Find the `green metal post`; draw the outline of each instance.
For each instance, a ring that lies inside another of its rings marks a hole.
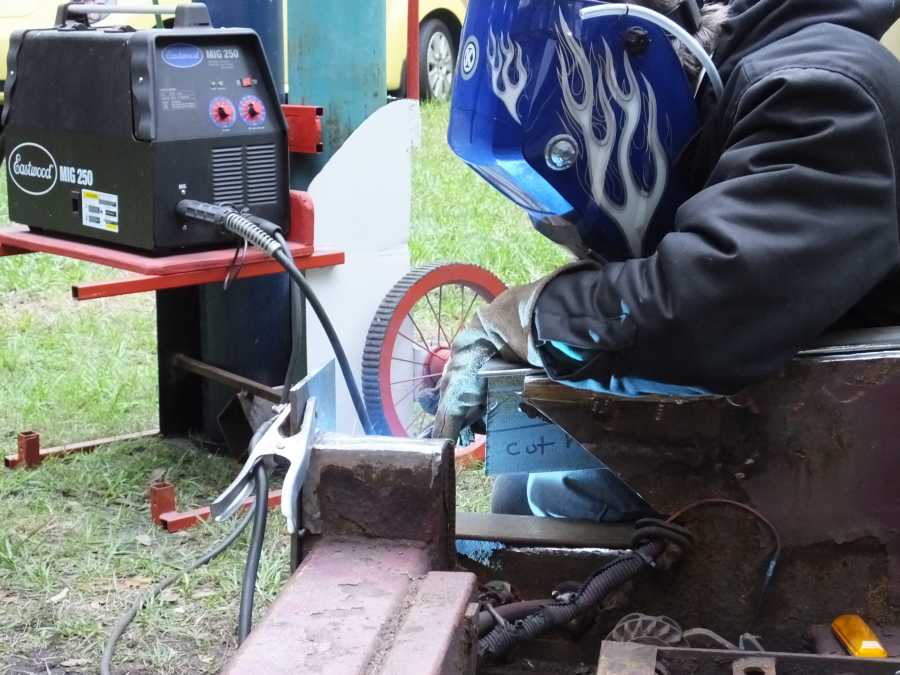
[[[324,152],[317,156],[293,157],[292,187],[303,189],[356,128],[370,115],[386,102],[386,0],[344,0],[321,2],[310,0],[287,0],[288,73],[289,103],[316,105],[324,107],[323,128]]]
[[[322,125],[324,151],[318,155],[296,155],[292,157],[292,188],[306,189],[314,177],[360,124],[386,102],[386,0],[330,0],[323,2],[311,0],[287,0],[287,51],[288,103],[322,106],[324,110]],[[296,569],[303,555],[300,537],[294,536],[291,540],[291,568]],[[295,310],[294,321],[295,330],[304,329],[304,313]]]

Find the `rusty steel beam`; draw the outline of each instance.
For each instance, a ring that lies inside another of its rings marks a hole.
[[[173,357],[173,365],[184,371],[219,383],[237,391],[245,391],[262,399],[277,403],[281,401],[281,393],[279,389],[266,385],[179,353]]]
[[[268,611],[223,671],[224,675],[286,675],[290,673],[318,673],[322,675],[341,675],[366,672],[366,666],[377,654],[386,637],[382,631],[401,610],[414,580],[427,574],[430,567],[427,552],[419,546],[393,542],[338,538],[319,542],[281,591]]]
[[[427,547],[435,569],[448,569],[455,558],[454,537],[455,494],[452,444],[446,441],[369,436],[355,437],[327,433],[321,435],[316,441],[302,495],[304,526],[311,534],[333,536],[363,536],[371,538],[418,541]]]
[[[477,637],[469,602],[477,587],[474,574],[453,572],[431,572],[428,551],[415,543],[360,538],[326,537],[320,540],[279,594],[266,614],[225,668],[224,675],[286,675],[294,673],[396,675],[408,673],[419,675],[475,675]]]

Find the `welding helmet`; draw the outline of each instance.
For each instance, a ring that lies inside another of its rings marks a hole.
[[[698,58],[718,93],[722,85],[711,59],[693,37],[701,14],[696,0],[687,0],[669,17],[637,5],[586,0],[469,0],[452,100],[449,140],[452,150],[494,187],[528,212],[535,223],[565,223],[575,228],[584,248],[605,259],[618,260],[649,255],[671,226],[675,211],[688,196],[672,165],[699,127],[695,90],[675,51],[678,42]]]

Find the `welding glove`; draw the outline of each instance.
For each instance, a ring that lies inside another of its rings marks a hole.
[[[532,334],[532,320],[537,299],[545,286],[556,275],[551,275],[534,283],[509,289],[488,305],[480,309],[466,330],[462,331],[453,343],[451,356],[440,381],[440,397],[431,437],[457,439],[461,430],[482,419],[485,413],[487,390],[484,380],[478,377],[478,372],[487,361],[498,355],[507,361],[527,363],[541,368],[541,361],[535,349]]]

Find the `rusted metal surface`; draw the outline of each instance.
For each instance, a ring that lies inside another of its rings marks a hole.
[[[177,511],[173,500],[170,509],[159,514],[158,520],[153,519],[167,531],[172,533],[187,529],[201,522],[208,520],[211,516],[211,510],[209,506],[183,511]],[[271,510],[280,506],[282,497],[282,490],[273,490],[268,493],[267,509]],[[250,497],[245,500],[237,512],[240,513],[251,507],[255,501],[255,497]]]
[[[575,521],[524,516],[477,513],[456,513],[456,539],[483,541],[502,541],[509,546],[538,546],[542,547],[622,549],[630,547],[633,529],[630,525],[598,524],[587,521]]]
[[[149,505],[151,521],[155,524],[161,524],[161,516],[165,513],[175,511],[176,507],[176,500],[175,487],[171,483],[165,482],[157,482],[150,486],[149,495]]]
[[[173,365],[179,369],[219,383],[237,391],[245,391],[256,397],[276,403],[281,401],[281,394],[280,390],[219,368],[182,354],[176,354],[173,358]]]
[[[599,665],[596,675],[656,675],[657,651],[656,647],[631,643],[609,642],[604,642],[601,649]]]
[[[900,472],[900,414],[900,351],[878,337],[847,347],[829,347],[795,360],[783,374],[729,399],[616,399],[571,389],[537,377],[523,378],[523,402],[536,424],[552,419],[617,472],[654,507],[668,514],[694,501],[710,497],[728,498],[754,506],[773,522],[781,534],[785,547],[775,580],[763,604],[759,596],[763,575],[773,545],[769,533],[748,514],[722,507],[694,511],[683,519],[698,537],[699,543],[675,571],[648,574],[616,609],[619,618],[630,611],[668,615],[685,627],[708,627],[732,640],[745,631],[761,634],[766,648],[790,651],[804,649],[807,629],[850,610],[879,625],[900,625],[900,505],[896,485]],[[543,568],[500,551],[491,562],[502,567],[494,573],[519,582],[521,566],[552,584]],[[602,625],[609,628],[615,617],[600,616]]]
[[[748,657],[735,660],[732,665],[732,675],[777,675],[777,669],[775,659],[771,657]]]
[[[282,590],[262,620],[223,671],[228,675],[240,675],[314,673],[321,675],[348,675],[367,673],[369,664],[378,657],[385,643],[398,628],[404,605],[418,582],[430,569],[429,554],[423,547],[410,544],[355,538],[325,538],[317,544]]]
[[[311,534],[344,535],[418,541],[427,545],[435,569],[447,569],[455,555],[453,551],[454,539],[455,488],[452,445],[444,441],[373,437],[353,437],[336,434],[324,434],[317,439],[303,493],[303,524]]]
[[[39,434],[32,432],[24,432],[18,436],[18,454],[8,455],[4,458],[5,467],[11,469],[29,465],[25,455],[31,454],[31,466],[37,466],[45,459],[49,457],[59,457],[76,453],[91,452],[104,445],[126,441],[153,437],[159,434],[158,430],[137,433],[98,439],[91,441],[67,444],[48,448],[40,448]],[[35,461],[33,454],[35,451],[39,452]],[[23,439],[25,444],[23,453]]]
[[[475,576],[469,573],[447,572],[432,572],[427,575],[408,602],[408,609],[397,633],[389,643],[386,656],[372,665],[372,672],[389,674],[414,673],[418,675],[474,675],[477,661],[477,638],[467,609],[477,589]]]
[[[34,468],[38,466],[42,460],[40,452],[40,435],[31,431],[20,432],[17,438],[17,464],[20,464],[26,468]]]
[[[670,400],[660,399],[618,399],[581,392],[536,378],[525,383],[524,398],[584,443],[660,511],[672,511],[696,496],[708,496],[712,490],[753,502],[776,524],[787,545],[803,545],[826,541],[846,542],[873,535],[887,544],[900,529],[900,502],[897,498],[896,480],[900,473],[900,454],[895,446],[900,433],[900,350],[888,352],[807,357],[795,360],[783,374],[729,399]]]
[[[587,675],[608,675],[624,673],[639,675],[653,675],[657,673],[668,675],[896,675],[900,670],[900,661],[859,659],[845,656],[829,656],[805,654],[762,653],[659,647],[644,648],[621,643],[603,642],[601,655],[609,655],[598,670],[583,662],[556,657],[562,655],[553,649],[547,653],[480,668],[479,675],[524,675],[528,673],[559,673]],[[655,669],[650,669],[651,653],[655,653]]]
[[[895,675],[900,669],[900,660],[874,660],[845,657],[799,654],[767,653],[749,655],[745,652],[659,648],[658,660],[666,666],[668,675],[726,675],[732,673],[743,675],[810,675]],[[742,664],[742,670],[735,670],[735,664]],[[751,661],[764,665],[754,665]]]

